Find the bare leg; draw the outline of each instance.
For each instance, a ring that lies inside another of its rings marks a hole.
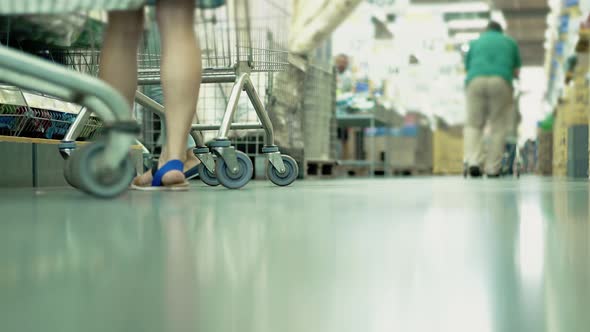
[[[172,159],[182,160],[186,165],[185,169],[196,166],[198,161],[192,152],[186,150],[186,139],[196,107],[201,75],[201,56],[194,31],[194,0],[166,0],[158,2],[157,15],[162,37],[162,79],[167,109],[167,142],[160,160],[160,166]],[[137,51],[143,30],[143,11],[119,11],[109,13],[109,24],[103,46],[100,67],[100,77],[124,95],[132,106],[137,85]],[[163,184],[173,184],[185,181],[182,172],[172,171],[164,176]],[[151,171],[145,174],[135,179],[134,183],[141,186],[151,184]]]
[[[201,54],[194,29],[194,0],[160,0],[157,4],[156,14],[161,36],[162,52],[161,75],[167,116],[166,127],[167,138],[163,154],[160,159],[160,166],[170,160],[178,159],[183,161],[187,158],[186,141],[195,112],[197,103],[202,71],[201,64]],[[170,172],[164,178],[164,183],[168,182],[175,183],[184,180],[184,175],[180,172]]]
[[[100,78],[108,83],[127,98],[128,102],[132,107],[137,85],[138,70],[137,67],[137,52],[143,29],[143,23],[144,15],[142,10],[135,11],[117,11],[108,13],[109,22],[104,41],[100,59]]]
[[[185,172],[190,169],[200,164],[201,163],[199,159],[197,158],[192,150],[192,149],[186,151],[185,167],[184,168]]]
[[[137,59],[137,52],[143,29],[144,12],[141,9],[136,11],[119,11],[109,12],[108,17],[109,23],[106,32],[100,58],[100,66],[99,77],[117,90],[127,99],[130,106],[133,107],[134,97],[137,87],[138,68]],[[150,171],[142,176],[135,179],[133,184],[143,186],[151,184],[152,178]]]

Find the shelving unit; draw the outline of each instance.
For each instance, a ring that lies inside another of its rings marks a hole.
[[[72,124],[74,122],[81,107],[70,103],[66,103],[56,99],[46,97],[38,94],[22,91],[13,87],[4,86],[0,88],[0,135],[24,138],[58,140],[63,138]],[[91,117],[81,132],[80,139],[84,141],[94,139],[100,135],[102,128],[102,123],[97,117]]]
[[[392,125],[387,116],[387,112],[382,110],[378,110],[373,113],[367,113],[347,114],[337,113],[336,117],[339,128],[359,128],[363,129],[381,127],[386,127]],[[386,153],[384,163],[376,162],[376,159],[374,155],[376,148],[374,147],[368,151],[371,151],[371,156],[368,156],[367,160],[358,159],[354,160],[339,160],[337,164],[347,167],[369,167],[369,177],[374,177],[376,169],[381,166],[387,171],[388,167],[385,166],[389,164],[387,155]]]
[[[551,169],[552,175],[560,177],[575,176],[570,170],[573,165],[580,162],[570,158],[571,152],[587,151],[587,143],[583,144],[578,140],[574,140],[570,132],[573,128],[588,125],[590,113],[588,79],[588,74],[590,67],[590,25],[587,18],[590,13],[590,0],[569,0],[552,3],[552,10],[549,16],[549,29],[546,34],[547,38],[546,70],[548,79],[547,100],[554,112],[553,130],[548,134],[552,136],[552,142],[545,136],[539,136],[539,141],[544,143],[541,151],[545,154],[538,157],[546,161],[543,170]],[[547,159],[552,159],[551,168],[547,164]],[[548,143],[552,149],[547,148]]]

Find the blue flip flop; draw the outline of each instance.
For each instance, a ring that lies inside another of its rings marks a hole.
[[[184,166],[183,162],[179,160],[172,160],[164,164],[162,168],[158,169],[152,169],[153,178],[151,187],[132,185],[133,189],[144,191],[179,191],[188,189],[189,184],[186,180],[182,183],[167,185],[162,184],[162,178],[168,173],[172,171],[178,171],[183,172]]]
[[[192,180],[198,177],[199,175],[199,165],[196,166],[186,171],[184,174],[187,180],[188,181]]]

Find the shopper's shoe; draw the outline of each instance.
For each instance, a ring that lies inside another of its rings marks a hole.
[[[139,185],[135,183],[131,184],[131,189],[143,191],[181,191],[188,190],[189,184],[184,175],[183,168],[184,170],[184,163],[180,160],[171,160],[164,164],[161,168],[157,169],[157,164],[153,164],[155,166],[152,170],[152,179],[151,186]],[[164,183],[164,176],[172,172],[180,173],[182,178],[178,177],[168,183]]]
[[[185,176],[187,181],[189,181],[195,179],[199,177],[198,168],[199,168],[198,165],[190,169],[185,172],[184,173]]]
[[[499,174],[487,174],[487,178],[490,179],[498,179],[502,176]]]
[[[482,173],[480,167],[476,166],[472,166],[470,167],[469,168],[469,175],[473,178],[478,178],[482,177]]]

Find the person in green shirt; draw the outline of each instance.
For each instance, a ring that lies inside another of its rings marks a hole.
[[[514,117],[513,79],[518,78],[520,73],[521,59],[517,43],[511,38],[505,35],[501,25],[491,20],[486,31],[478,39],[471,42],[465,61],[467,73],[466,84],[467,106],[467,117],[465,127],[465,160],[471,177],[480,177],[485,173],[490,177],[499,177],[508,130],[512,125]],[[486,124],[490,128],[489,146],[484,154],[483,135]]]

